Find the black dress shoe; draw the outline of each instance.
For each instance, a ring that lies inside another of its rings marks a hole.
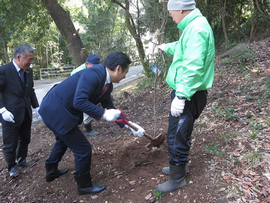
[[[36,164],[34,163],[36,162],[26,162],[26,160],[21,161],[19,164],[18,162],[18,166],[22,168],[26,167],[30,167]]]
[[[20,174],[19,173],[19,169],[17,165],[13,167],[12,167],[10,171],[9,170],[9,175],[10,177],[15,178],[19,176]]]

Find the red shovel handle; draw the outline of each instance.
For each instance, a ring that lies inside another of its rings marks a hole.
[[[127,125],[136,131],[139,130],[133,125],[131,124],[133,123],[131,123],[127,120],[125,118],[123,111],[122,111],[119,109],[121,112],[122,119],[118,119],[114,121],[117,123],[122,123]]]
[[[121,111],[121,114],[122,118],[120,119],[115,120],[116,123],[120,123],[127,124],[127,126],[129,122],[127,121],[129,120],[126,120],[124,115],[123,111],[122,111],[119,109],[117,109]]]

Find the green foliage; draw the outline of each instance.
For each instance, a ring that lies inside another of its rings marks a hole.
[[[121,51],[127,54],[131,57],[135,55],[134,49],[135,49],[134,43],[132,43],[131,37],[127,29],[123,16],[122,9],[118,6],[109,2],[99,0],[93,1],[89,1],[83,0],[83,4],[87,10],[78,12],[73,16],[75,21],[79,22],[81,26],[83,31],[80,32],[81,38],[88,54],[93,53],[98,54],[103,61],[109,53],[117,51]]]
[[[137,88],[140,90],[152,87],[153,86],[153,82],[154,82],[153,78],[145,77],[138,83],[137,84]]]
[[[12,57],[13,50],[20,44],[26,43],[36,48],[36,58],[35,65],[39,68],[50,66],[57,64],[71,64],[72,61],[66,45],[47,11],[40,0],[28,0],[24,1],[18,0],[0,0],[0,65],[9,62]],[[136,48],[134,40],[132,39],[125,23],[125,14],[123,9],[118,5],[113,3],[109,0],[93,0],[95,1],[82,0],[84,6],[71,8],[65,4],[64,8],[70,13],[72,21],[79,24],[79,33],[88,54],[93,53],[99,54],[103,60],[109,53],[115,51],[122,51],[131,56],[133,60],[137,60]],[[224,14],[222,16],[223,1],[206,1],[198,0],[196,2],[197,6],[213,28],[217,49],[223,49],[224,39],[224,28],[227,32],[230,46],[240,42],[245,42],[250,40],[251,26],[253,22],[253,39],[263,38],[269,36],[270,30],[270,14],[269,16],[270,5],[268,1],[257,1],[252,10],[253,16],[251,16],[250,4],[250,0],[232,1],[227,1]],[[143,41],[146,47],[151,42],[171,42],[179,39],[180,33],[175,23],[169,15],[165,5],[156,0],[140,0],[136,1],[130,1],[131,12],[138,37],[149,36]],[[234,68],[244,74],[249,70],[245,63],[255,60],[257,54],[249,50],[248,49],[231,56],[233,60],[242,62]],[[165,55],[165,63],[159,63],[160,59],[157,57],[159,67],[162,67],[162,78],[165,78],[167,69],[172,59]],[[221,17],[224,17],[226,27],[222,27]],[[269,91],[265,91],[265,97],[269,99],[270,95]],[[67,0],[59,0],[62,6]],[[156,31],[162,28],[160,32],[158,36]],[[151,77],[151,72],[147,76]],[[124,7],[125,3],[121,1]]]
[[[226,120],[226,121],[230,121],[230,120],[234,121],[238,121],[239,120],[239,116],[236,114],[234,114],[234,108],[229,106],[226,110],[225,114]]]
[[[137,86],[140,90],[141,89],[147,88],[152,86],[155,80],[158,83],[164,81],[167,74],[167,68],[170,64],[171,56],[168,56],[163,62],[163,57],[160,53],[155,55],[154,54],[154,59],[150,60],[149,67],[149,72],[145,73],[145,74],[147,77],[142,80]],[[155,74],[155,72],[151,69],[155,66],[157,70],[156,71],[160,74]],[[170,60],[167,60],[168,59]]]
[[[16,47],[22,44],[27,44],[35,48],[35,59],[33,63],[33,72],[35,80],[40,79],[40,73],[39,69],[54,66],[63,66],[63,63],[71,62],[71,59],[68,52],[67,53],[66,45],[63,41],[57,29],[47,11],[42,5],[41,1],[33,0],[31,2],[25,1],[23,3],[19,0],[9,1],[2,0],[0,6],[0,48],[0,65],[9,62],[13,57],[13,53]]]
[[[0,3],[0,51],[0,57],[1,59],[0,64],[6,63],[10,61],[12,57],[13,52],[18,45],[23,44],[28,44],[35,47],[35,44],[45,36],[49,27],[51,21],[48,17],[47,11],[43,7],[40,1],[34,0],[30,3],[26,1],[22,2],[18,0],[10,1],[5,0],[1,0]]]
[[[209,145],[204,146],[204,149],[211,154],[218,156],[222,156],[225,152],[225,150],[223,149],[220,151],[219,151],[217,143],[215,141],[211,141],[213,142],[208,146]]]
[[[264,85],[266,86],[264,93],[264,99],[268,99],[269,101],[270,97],[270,76],[266,76],[268,77],[263,78]]]
[[[234,108],[230,106],[228,106],[227,109],[224,110],[219,107],[215,108],[217,107],[212,108],[212,111],[216,113],[217,113],[218,116],[224,116],[226,120],[227,121],[233,121],[235,122],[239,120],[239,116],[238,115],[234,113]]]
[[[245,95],[245,99],[251,101],[253,101],[258,99],[258,97],[256,96]]]
[[[254,123],[250,123],[250,126],[249,126],[251,134],[251,139],[256,139],[260,132],[259,131],[263,129],[261,128],[263,128],[261,124]]]
[[[217,107],[215,107],[210,110],[214,112],[218,114],[217,115],[221,116],[224,115],[223,110],[219,107],[216,108]]]
[[[226,1],[226,6],[224,5],[224,1],[219,1],[215,0],[211,1],[204,1],[200,0],[195,2],[197,6],[207,18],[211,26],[212,26],[215,38],[217,50],[226,49],[226,43],[224,43],[224,28],[228,36],[229,44],[232,44],[257,39],[257,40],[269,36],[270,30],[269,21],[270,23],[270,15],[268,11],[270,6],[268,1],[257,1],[256,4],[252,6],[253,10],[250,10],[250,0],[232,1]],[[225,28],[221,22],[221,17],[224,17]],[[253,25],[253,34],[251,37],[252,23]],[[224,13],[220,12],[224,10],[222,9],[225,8]],[[253,15],[250,15],[252,11]]]
[[[248,162],[249,164],[250,162],[250,167],[254,168],[259,163],[260,159],[261,155],[262,156],[259,152],[253,151],[254,152],[250,152],[250,153],[245,155],[242,159]]]
[[[233,156],[230,156],[231,161],[235,164],[236,164],[240,161],[238,159]]]
[[[249,70],[250,72],[250,70],[246,65],[247,63],[251,63],[255,61],[257,56],[255,51],[250,49],[247,49],[247,48],[240,51],[236,51],[228,57],[227,61],[224,61],[224,65],[227,64],[236,64],[238,65],[234,66],[235,71],[243,75],[246,75]]]
[[[270,76],[268,76],[263,79],[266,86],[270,89]]]
[[[220,138],[226,142],[227,144],[231,138],[237,137],[237,132],[227,132],[226,134],[224,133],[220,133]]]
[[[229,136],[223,133],[220,133],[220,135],[221,139],[225,141],[227,143],[229,139]]]
[[[156,191],[158,190],[153,189],[152,192],[154,195],[156,200],[161,200],[164,195],[164,193],[162,192]]]
[[[270,114],[267,114],[267,115],[268,120],[267,118],[266,123],[269,127],[270,125]]]

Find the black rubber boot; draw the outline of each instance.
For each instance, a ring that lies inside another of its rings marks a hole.
[[[58,163],[47,163],[45,164],[46,170],[46,180],[47,182],[51,182],[52,181],[60,176],[61,176],[68,172],[70,170],[67,168],[63,168],[65,169],[58,170]]]
[[[17,165],[16,160],[16,159],[15,155],[11,155],[13,154],[8,153],[3,150],[4,157],[6,161],[8,170],[9,171],[14,167]]]
[[[90,121],[88,124],[84,124],[87,134],[88,133],[92,131],[92,126]]]
[[[170,167],[163,167],[162,170],[163,173],[167,175],[170,175]],[[189,171],[188,162],[187,164],[186,162],[185,167],[186,174],[190,172]]]
[[[19,169],[17,165],[14,166],[14,167],[9,170],[9,175],[11,178],[15,178],[19,176],[20,174],[20,173]]]
[[[183,187],[186,186],[185,176],[185,174],[186,176],[185,165],[176,166],[170,165],[170,176],[169,180],[163,183],[158,185],[156,188],[156,190],[160,192],[167,193],[171,192],[175,190]]]
[[[85,128],[86,128],[86,132],[88,136],[95,136],[99,134],[99,132],[93,130],[92,127],[91,122],[87,123],[89,124],[84,124]]]
[[[95,194],[100,192],[106,189],[106,187],[105,185],[92,183],[90,174],[86,174],[88,175],[79,176],[75,176],[75,179],[77,183],[77,187],[79,195],[88,194]]]
[[[24,159],[25,161],[28,154],[28,143],[26,146],[24,143],[24,145],[20,143],[19,142],[16,150],[16,154],[17,162],[19,163],[23,161]]]
[[[17,160],[19,168],[30,167],[35,165],[35,162],[27,162],[26,159],[25,159],[21,157]]]

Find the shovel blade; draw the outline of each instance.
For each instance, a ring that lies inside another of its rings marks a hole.
[[[165,137],[163,133],[159,134],[156,138],[154,138],[150,141],[151,142],[147,144],[146,147],[147,148],[157,147],[159,148],[161,144],[163,144]]]

